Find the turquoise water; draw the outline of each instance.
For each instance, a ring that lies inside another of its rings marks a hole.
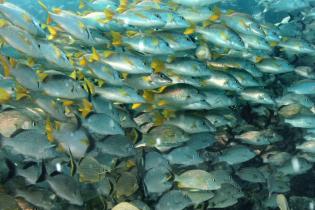
[[[63,209],[164,210],[194,210],[215,209],[238,210],[315,210],[315,61],[315,23],[314,0],[212,0],[127,1],[103,0],[41,0],[9,0],[0,4],[0,135],[0,210],[31,209],[59,210]],[[95,2],[103,3],[97,8],[92,8]]]

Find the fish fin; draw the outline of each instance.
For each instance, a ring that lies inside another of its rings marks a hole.
[[[55,141],[54,140],[53,133],[52,135],[53,131],[53,127],[49,117],[46,119],[45,125],[45,129],[48,141],[51,142]]]
[[[119,13],[123,13],[127,8],[128,4],[128,0],[120,0],[120,4],[119,7],[115,10]]]
[[[36,63],[34,58],[29,58],[28,57],[27,62],[30,67],[33,67]]]
[[[126,34],[129,38],[130,37],[134,36],[140,33],[137,31],[128,30],[127,32],[126,30]]]
[[[96,82],[98,87],[102,87],[105,83],[105,81],[101,79],[96,79]]]
[[[77,79],[77,70],[75,70],[68,76],[75,80]]]
[[[16,100],[19,100],[23,98],[28,96],[29,92],[26,90],[28,89],[26,89],[20,85],[17,84],[16,87]]]
[[[105,24],[112,20],[115,14],[112,10],[108,9],[106,9],[103,11],[105,15],[105,19],[101,22]]]
[[[74,176],[75,174],[76,169],[76,165],[70,148],[69,146],[68,148],[70,159],[70,172],[71,176]]]
[[[136,128],[132,128],[130,132],[127,133],[130,135],[128,135],[131,140],[132,140],[134,144],[138,141],[139,137],[139,135]]]
[[[175,112],[176,114],[175,110],[170,110],[166,109],[162,111],[162,116],[163,114],[164,118],[169,119],[175,117]]]
[[[2,104],[8,102],[11,98],[10,94],[4,89],[2,88],[0,88],[0,104]]]
[[[131,107],[132,110],[135,110],[141,107],[142,105],[142,103],[134,103]]]
[[[37,70],[36,73],[39,80],[41,82],[45,81],[45,80],[48,76],[49,75],[41,70]]]
[[[2,65],[4,72],[4,76],[7,77],[10,75],[11,68],[7,60],[4,56],[0,55],[0,61]]]
[[[182,33],[185,35],[190,35],[194,33],[195,33],[196,29],[196,27],[193,23],[190,27],[186,28],[184,32]]]
[[[221,15],[221,11],[219,7],[217,7],[217,6],[213,8],[213,16],[212,14],[209,18],[210,21],[215,21],[219,19],[220,19]]]
[[[162,106],[166,106],[168,104],[166,100],[160,100],[159,102],[158,100],[157,106],[162,107]]]
[[[85,90],[89,93],[93,95],[95,92],[95,87],[93,83],[89,80],[86,78],[84,78],[84,84],[83,86]]]
[[[53,12],[56,14],[60,14],[62,11],[62,9],[57,7],[55,8],[53,8],[52,11]]]
[[[154,71],[156,73],[162,72],[165,68],[165,66],[163,62],[159,60],[154,59],[153,61],[152,59],[151,66],[151,67]]]
[[[274,41],[270,41],[272,42],[269,42],[269,45],[272,47],[274,47],[278,45],[278,42]]]
[[[87,99],[83,99],[82,102],[82,106],[83,107],[79,108],[79,112],[81,112],[81,114],[85,119],[93,110],[93,106]]]
[[[128,161],[127,159],[126,166],[128,170],[136,166],[136,164],[135,160],[129,159]]]
[[[159,113],[155,113],[154,120],[154,126],[159,126],[163,124],[166,119],[163,115],[158,112]]]
[[[40,6],[46,11],[48,11],[48,8],[45,3],[44,3],[40,0],[37,1]]]
[[[258,56],[257,55],[255,59],[256,63],[257,63],[261,62],[263,59],[263,57]]]
[[[67,107],[70,106],[74,105],[75,102],[71,100],[63,100],[63,105]]]
[[[146,76],[142,77],[143,81],[147,82],[148,83],[152,82],[152,79],[150,75],[148,76]]]
[[[152,91],[144,90],[142,95],[145,100],[149,102],[153,102],[154,100],[154,93],[153,95]]]
[[[85,57],[86,56],[82,56],[79,61],[79,65],[83,67],[87,66],[87,61]]]
[[[155,90],[151,90],[152,92],[157,93],[162,93],[167,87],[168,86],[163,86]]]
[[[202,22],[202,27],[207,27],[211,25],[212,23],[213,25],[213,21],[209,20],[206,20]]]
[[[128,73],[124,72],[121,73],[123,79],[127,79],[128,75]]]
[[[114,52],[109,50],[105,50],[103,54],[105,58],[107,58],[114,54]]]
[[[99,61],[100,60],[100,56],[94,47],[92,49],[92,55],[91,55],[89,60],[90,62]]]
[[[48,25],[47,24],[47,28],[50,35],[48,36],[48,40],[52,40],[56,38],[58,34],[57,27],[52,26]]]
[[[16,66],[17,62],[15,59],[10,57],[9,60],[10,65],[14,68]],[[5,74],[5,76],[6,76],[6,75]]]

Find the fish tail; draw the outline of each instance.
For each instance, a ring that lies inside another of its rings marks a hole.
[[[125,10],[126,12],[126,10],[128,6],[128,0],[120,0],[120,4],[118,8],[115,10],[119,13],[123,13]]]
[[[144,99],[148,102],[153,102],[154,100],[154,96],[153,92],[148,90],[144,90],[143,93],[143,95],[142,95]]]
[[[112,10],[108,9],[106,9],[103,11],[105,15],[105,19],[100,22],[107,24],[106,23],[110,22],[113,18],[114,18],[115,14]]]
[[[122,38],[120,33],[116,32],[111,32],[112,38],[113,38],[112,45],[115,46],[120,46],[122,43]]]

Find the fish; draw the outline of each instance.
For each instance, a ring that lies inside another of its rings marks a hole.
[[[194,60],[189,60],[185,59],[187,60],[181,60],[175,61],[171,63],[167,63],[165,64],[165,68],[172,70],[172,72],[185,76],[200,77],[206,76],[210,76],[211,74],[211,73],[205,64]]]
[[[230,14],[226,14],[221,17],[222,20],[226,25],[234,30],[247,35],[252,35],[260,37],[264,37],[264,33],[261,27],[253,18],[248,15],[243,13],[234,12]]]
[[[216,131],[215,130],[215,129],[211,123],[205,119],[197,116],[186,114],[179,113],[179,114],[174,117],[169,119],[164,122],[165,125],[171,125],[176,126],[180,128],[186,132],[191,134],[192,133],[212,132]]]
[[[66,200],[72,204],[80,206],[82,206],[84,202],[81,194],[78,187],[78,184],[72,177],[60,174],[52,177],[48,177],[47,181],[52,190],[56,193],[56,195]]]
[[[265,73],[279,74],[284,73],[290,72],[294,71],[294,67],[291,65],[285,60],[281,58],[272,58],[268,59],[265,59],[258,63],[256,65],[259,70]]]
[[[170,126],[162,125],[164,126],[160,126],[153,129],[147,134],[143,137],[142,141],[137,144],[135,148],[145,146],[154,147],[160,150],[164,150],[173,147],[175,147],[189,140],[189,135],[181,129],[175,126]]]
[[[103,58],[102,61],[112,67],[114,70],[127,73],[130,74],[149,74],[153,73],[152,67],[148,66],[148,65],[146,61],[135,55],[124,53],[122,53],[108,52],[108,55]]]
[[[110,136],[107,138],[97,146],[97,149],[104,153],[120,157],[127,157],[135,155],[136,152],[135,147],[130,139],[125,136],[121,135],[112,135],[114,136]]]
[[[189,170],[175,177],[175,183],[176,181],[179,188],[184,188],[194,190],[216,190],[221,188],[221,184],[217,183],[213,175],[209,172],[201,170],[195,169],[197,170]],[[194,178],[198,176],[198,179]]]
[[[170,180],[170,173],[168,169],[163,166],[157,168],[155,167],[148,170],[144,175],[144,181],[145,189],[147,194],[153,194],[160,195],[171,188],[173,184],[172,183]]]
[[[269,93],[262,89],[258,88],[247,88],[242,92],[240,94],[241,98],[250,102],[254,103],[258,103],[269,105],[274,105],[275,103],[274,99],[273,98]]]
[[[34,188],[22,189],[18,189],[17,188],[15,197],[21,197],[25,199],[27,201],[36,206],[44,209],[48,209],[53,208],[55,200],[56,200],[56,195],[50,191],[45,189],[32,187]]]
[[[84,127],[85,127],[91,132],[103,135],[113,135],[124,134],[124,132],[123,130],[117,121],[113,120],[112,118],[105,114],[101,113],[90,114],[86,119],[84,119],[82,123]]]
[[[108,168],[104,165],[100,164],[97,160],[92,157],[86,156],[80,162],[77,169],[79,174],[79,180],[80,182],[91,183],[95,183],[99,182],[106,177],[106,173],[110,171],[110,168]]]
[[[12,24],[17,26],[23,29],[32,35],[41,37],[45,36],[45,33],[41,26],[40,22],[27,11],[20,7],[16,5],[9,2],[2,2],[0,6],[0,13],[13,23]]]
[[[239,35],[233,31],[229,28],[225,26],[217,24],[212,24],[214,25],[209,26],[206,28],[198,28],[197,27],[196,32],[201,35],[204,40],[213,44],[220,47],[230,49],[240,50],[244,50],[245,47],[243,42]]]
[[[129,47],[135,51],[145,55],[153,54],[154,55],[170,55],[174,54],[174,51],[166,41],[158,37],[150,35],[143,35],[139,34],[141,35],[137,35],[130,37],[122,37],[122,43]]]
[[[0,35],[10,46],[28,56],[35,58],[42,58],[43,55],[41,54],[39,42],[28,33],[17,27],[13,25],[9,24],[5,25],[3,25],[0,29]]]
[[[185,196],[185,195],[182,191],[178,190],[171,190],[163,195],[159,200],[156,206],[156,208],[157,210],[168,209],[183,209],[186,207],[190,206],[192,203],[189,197]]]
[[[285,118],[284,121],[284,122],[288,123],[294,127],[305,128],[314,128],[313,120],[315,119],[315,115],[302,114],[298,114],[298,115],[293,116],[289,118]]]
[[[13,149],[16,153],[24,155],[27,157],[32,158],[37,161],[40,161],[44,159],[51,158],[55,157],[57,153],[54,149],[55,145],[51,144],[48,140],[45,134],[35,130],[26,130],[12,137],[13,138],[2,139],[1,143],[3,147],[9,147]]]
[[[246,146],[242,145],[234,145],[223,150],[222,153],[217,159],[222,162],[223,161],[228,163],[229,164],[234,165],[232,164],[237,164],[248,161],[249,160],[255,157],[256,155],[252,149]],[[242,154],[242,156],[239,155]]]
[[[116,210],[120,210],[127,209],[134,210],[138,210],[140,209],[135,206],[127,202],[122,202],[116,205],[111,209]]]
[[[50,78],[47,78],[42,84],[43,92],[52,97],[58,97],[66,99],[81,99],[86,98],[88,94],[80,84],[79,82],[69,77],[60,75],[55,75]]]

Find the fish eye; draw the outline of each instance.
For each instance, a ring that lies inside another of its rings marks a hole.
[[[160,18],[162,17],[158,14],[155,14],[155,17]]]
[[[40,46],[42,45],[38,44],[38,48],[42,47]]]
[[[159,78],[166,79],[167,79],[166,75],[161,73],[159,76],[161,77]]]

